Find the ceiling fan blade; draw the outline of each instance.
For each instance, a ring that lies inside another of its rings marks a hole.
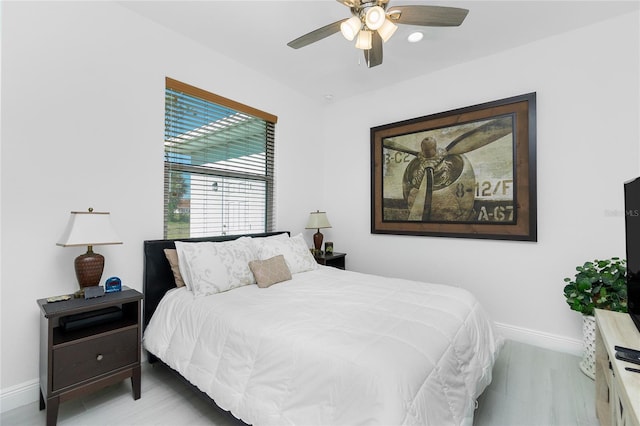
[[[393,6],[388,9],[387,14],[391,21],[395,23],[424,26],[459,26],[465,19],[469,11],[466,9],[450,7],[422,5],[408,5],[406,6]]]
[[[364,51],[365,58],[368,68],[371,68],[376,66],[382,64],[383,58],[383,41],[381,37],[376,30],[372,34],[372,48]]]
[[[298,49],[320,40],[340,31],[340,24],[347,20],[344,19],[327,25],[310,32],[286,44],[294,49]]]

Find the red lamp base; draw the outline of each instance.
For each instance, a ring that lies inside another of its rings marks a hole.
[[[320,251],[322,246],[323,239],[323,235],[318,229],[316,233],[313,236],[314,246],[315,250]]]
[[[81,289],[92,286],[98,286],[104,269],[104,257],[98,253],[94,253],[91,246],[89,246],[87,252],[77,257],[74,262],[76,275],[80,288]]]

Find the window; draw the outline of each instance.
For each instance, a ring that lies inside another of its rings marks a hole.
[[[274,190],[274,134],[277,117],[175,80],[167,78],[165,98],[164,183],[164,238],[182,238],[267,232],[273,230]]]

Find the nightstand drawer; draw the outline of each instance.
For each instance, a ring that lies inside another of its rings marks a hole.
[[[63,346],[53,350],[53,367],[52,388],[53,392],[63,388],[134,363],[138,362],[138,332],[137,327],[127,330],[88,340]]]

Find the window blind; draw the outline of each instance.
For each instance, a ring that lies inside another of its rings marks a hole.
[[[245,234],[272,231],[274,220],[274,160],[275,126],[277,117],[175,80],[167,78],[165,95],[164,182],[164,238],[179,238]]]

